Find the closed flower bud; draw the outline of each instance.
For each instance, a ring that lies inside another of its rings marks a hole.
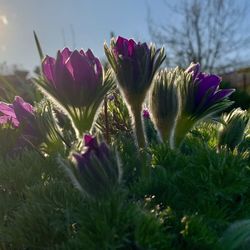
[[[143,109],[143,118],[147,120],[148,119],[150,119],[150,114],[148,110],[149,109],[144,108],[146,109]]]
[[[120,181],[121,177],[121,170],[116,157],[106,144],[103,142],[99,144],[95,138],[89,135],[85,135],[84,138],[86,148],[86,151],[80,154],[75,152],[73,155],[76,161],[76,166],[79,172],[79,178],[83,189],[90,195],[97,197],[109,192],[114,188],[115,188]]]
[[[110,49],[105,43],[105,52],[110,64],[114,71],[116,75],[120,89],[121,89],[128,103],[132,108],[137,101],[141,105],[145,98],[147,92],[152,82],[154,75],[161,64],[165,58],[163,49],[157,51],[153,45],[149,46],[145,43],[136,42],[132,39],[128,40],[119,36],[116,40],[112,38]]]
[[[112,39],[110,48],[105,44],[104,46],[106,55],[110,64],[114,71],[117,79],[119,87],[125,98],[130,108],[131,114],[134,120],[135,131],[136,137],[139,147],[145,147],[145,139],[143,134],[143,130],[141,122],[141,114],[142,104],[150,87],[155,74],[165,58],[164,49],[156,50],[154,46],[149,46],[145,43],[136,42],[132,39],[129,40],[121,37],[116,38],[118,39]]]
[[[143,117],[144,127],[146,138],[147,143],[149,143],[149,144],[158,142],[157,130],[156,132],[154,125],[151,120],[151,116],[148,109],[144,107],[142,115]]]
[[[48,56],[46,56],[42,63],[42,68],[44,79],[37,80],[37,83],[44,92],[46,94],[57,102],[69,114],[76,129],[80,134],[91,129],[97,111],[107,91],[111,88],[112,82],[109,74],[109,79],[104,84],[103,70],[100,60],[95,57],[90,49],[85,52],[83,50],[77,51],[70,51],[67,47],[61,51],[58,51],[56,59]]]
[[[93,54],[91,50],[85,52],[82,50],[78,51],[76,50],[72,52],[67,47],[61,51],[58,51],[56,59],[46,56],[42,63],[42,68],[44,76],[47,81],[49,85],[50,90],[56,98],[59,101],[75,107],[89,106],[95,98],[95,95],[99,88],[101,88],[103,81],[103,75],[102,66],[100,62]]]
[[[153,117],[153,121],[155,125],[158,130],[162,140],[167,141],[171,144],[172,143],[172,139],[174,128],[179,106],[178,98],[177,83],[179,79],[180,71],[177,67],[173,70],[162,70],[157,74],[155,78],[153,87],[150,94],[150,107]]]
[[[232,110],[229,114],[225,114],[222,116],[222,120],[221,125],[219,129],[218,136],[218,149],[219,149],[223,146],[227,146],[228,148],[232,150],[241,143],[244,137],[244,133],[249,122],[250,118],[246,110],[244,111],[239,108]]]

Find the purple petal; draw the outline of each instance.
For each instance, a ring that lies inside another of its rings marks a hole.
[[[11,119],[12,118],[6,115],[2,115],[4,116],[0,116],[0,124],[4,124],[8,123]]]
[[[66,62],[69,58],[72,53],[72,51],[68,50],[70,49],[66,47],[66,48],[63,49],[61,53],[62,57],[62,60],[65,65]]]
[[[189,67],[185,70],[185,72],[190,73],[194,74],[193,75],[193,79],[195,79],[198,75],[200,72],[200,64],[198,63],[191,63]]]
[[[196,100],[197,104],[201,101],[208,91],[208,90],[210,91],[209,96],[213,95],[213,94],[218,87],[221,81],[221,78],[215,75],[209,75],[205,77],[204,78],[204,79],[197,82],[198,87],[197,85]]]
[[[219,102],[220,101],[230,96],[235,90],[236,89],[222,89],[218,91],[217,91],[209,101],[211,103]]]
[[[86,55],[90,61],[95,61],[96,58],[95,57],[92,51],[90,50],[92,49],[88,49],[86,52]]]
[[[13,104],[13,108],[15,112],[17,120],[22,123],[23,122],[28,122],[26,121],[32,122],[34,118],[34,113],[32,105],[29,104],[25,102],[24,101],[21,97],[17,96],[16,96],[14,101]]]
[[[42,69],[43,73],[47,80],[48,81],[54,84],[55,78],[55,73],[54,75],[55,67],[55,59],[51,57],[47,56],[46,56],[43,61],[42,64]]]
[[[79,52],[81,55],[86,56],[86,55],[83,49],[82,48]]]
[[[148,55],[150,55],[150,50],[147,44],[148,43],[143,42],[145,43],[140,44],[138,43],[137,47],[143,48],[145,54],[146,53]]]
[[[12,105],[11,104],[3,103],[5,102],[0,102],[0,112],[8,116],[16,118],[16,116]]]
[[[13,127],[18,127],[19,126],[19,122],[16,118],[12,117],[11,118],[11,123],[15,126]]]
[[[80,87],[80,86],[86,89],[89,87],[92,88],[96,86],[96,77],[94,69],[89,61],[87,56],[82,56],[78,51],[74,51],[71,56],[69,60],[72,66],[74,79],[76,83],[76,87]]]
[[[98,58],[97,59],[89,48],[86,53],[87,58],[88,57],[92,64],[95,68],[95,70],[97,78],[98,80],[102,75],[102,66]]]
[[[7,124],[8,122],[13,123],[11,124],[15,127],[18,127],[19,125],[19,121],[15,118],[10,116],[4,115],[2,116],[0,116],[0,124]]]
[[[77,162],[77,165],[80,172],[81,172],[85,169],[84,168],[88,166],[90,162],[90,152],[86,152],[83,154],[74,153],[73,156]]]
[[[92,136],[87,134],[85,135],[84,136],[84,140],[85,146],[89,146],[87,145],[95,138]]]
[[[89,147],[90,150],[96,149],[98,147],[98,143],[96,138],[91,136],[92,135],[84,135],[84,142],[86,147]]]
[[[136,42],[132,39],[131,38],[128,42],[128,55],[131,56],[135,53],[134,52],[136,46]]]
[[[15,108],[17,105],[21,107],[24,111],[26,111],[31,114],[33,115],[34,113],[34,107],[30,104],[24,101],[22,97],[18,96],[16,96],[13,103],[14,111],[15,109]]]
[[[127,57],[128,55],[128,46],[129,42],[128,40],[124,38],[119,36],[116,42],[115,46],[114,50],[115,48],[115,53],[118,57],[118,55],[123,55],[121,56]]]
[[[60,51],[58,51],[55,66],[55,87],[59,89],[63,92],[63,87],[67,84],[69,84],[69,81],[73,81],[73,70],[70,62],[67,59],[66,66],[63,61],[63,57]]]
[[[146,109],[144,109],[143,112],[143,118],[148,119],[150,118],[150,115],[148,110]]]

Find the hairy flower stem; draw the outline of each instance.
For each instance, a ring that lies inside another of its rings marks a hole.
[[[137,144],[138,148],[138,157],[141,163],[140,166],[142,167],[138,170],[143,178],[148,178],[150,175],[150,171],[148,162],[149,162],[148,156],[144,149],[145,149],[146,143],[144,129],[144,124],[142,118],[142,102],[134,103],[132,101],[129,103],[133,103],[130,107],[131,115],[133,120],[132,123],[133,128],[135,137],[135,143]]]
[[[158,120],[157,126],[160,136],[162,142],[168,142],[171,148],[171,145],[173,145],[173,135],[174,125],[173,125],[168,122],[161,121],[160,123]]]
[[[105,96],[104,99],[104,110],[105,126],[105,136],[107,138],[105,138],[108,145],[110,142],[110,136],[109,127],[108,112],[107,96]]]
[[[184,116],[177,118],[176,126],[175,128],[173,142],[170,146],[172,149],[180,147],[182,143],[184,138],[186,135],[190,130],[193,126],[195,122],[189,118],[187,117]]]
[[[142,121],[141,112],[141,105],[133,105],[135,106],[131,107],[131,110],[133,118],[133,127],[136,140],[137,144],[139,148],[145,148],[146,143],[145,140],[144,130]]]

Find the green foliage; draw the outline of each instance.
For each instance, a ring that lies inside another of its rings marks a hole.
[[[117,89],[112,92],[108,98],[107,105],[107,119],[109,132],[111,136],[111,139],[114,141],[119,134],[125,134],[128,136],[132,136],[132,129],[131,125],[129,112],[127,107],[121,95]],[[104,110],[101,110],[101,111],[98,118],[96,122],[96,126],[101,132],[101,133],[105,134],[107,127],[106,129],[105,122],[105,115]]]
[[[159,142],[157,133],[150,119],[144,119],[145,134],[148,140],[148,146],[140,152],[135,144],[128,110],[120,94],[115,89],[107,103],[107,113],[101,110],[94,129],[100,138],[104,138],[108,128],[110,139],[109,144],[118,152],[123,174],[121,182],[115,189],[96,199],[90,195],[86,197],[76,189],[68,175],[58,164],[58,153],[63,161],[69,160],[72,153],[81,149],[81,138],[77,138],[70,119],[48,101],[38,102],[40,98],[32,97],[36,105],[39,122],[43,132],[44,142],[36,148],[32,147],[23,148],[18,154],[14,150],[20,131],[6,124],[0,127],[0,249],[9,250],[46,249],[94,250],[105,249],[137,250],[148,249],[152,250],[185,249],[203,250],[245,249],[249,249],[250,187],[250,129],[246,130],[241,144],[231,151],[224,149],[217,153],[218,137],[218,124],[210,121],[197,124],[187,135],[181,147],[177,150],[170,149],[169,144]],[[142,177],[141,169],[150,169],[147,176]],[[97,188],[91,183],[91,189]],[[108,125],[104,121],[107,117]]]
[[[224,233],[228,226],[235,221],[250,218],[250,194],[249,143],[247,135],[243,141],[241,149],[233,151],[223,150],[218,154],[216,150],[217,140],[217,124],[202,123],[192,130],[185,140],[180,150],[171,150],[168,144],[151,143],[144,157],[139,157],[133,139],[124,132],[112,137],[112,142],[119,153],[120,163],[123,169],[122,185],[113,192],[97,200],[84,197],[72,184],[69,178],[58,165],[57,156],[53,154],[45,157],[37,152],[25,151],[15,158],[1,157],[0,162],[0,240],[2,249],[127,249],[224,249],[226,237]],[[147,178],[141,178],[139,170],[142,163],[150,167],[151,175]],[[239,244],[243,244],[241,236],[230,234],[230,238],[238,237]],[[244,241],[247,236],[243,231]]]
[[[225,232],[220,240],[220,242],[223,247],[223,249],[232,250],[245,250],[249,249],[250,245],[250,221],[248,220],[241,220],[243,221],[238,221],[232,224]]]

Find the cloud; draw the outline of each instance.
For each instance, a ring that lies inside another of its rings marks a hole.
[[[0,15],[0,22],[2,22],[2,24],[7,25],[8,25],[8,20],[6,16],[4,15]]]

